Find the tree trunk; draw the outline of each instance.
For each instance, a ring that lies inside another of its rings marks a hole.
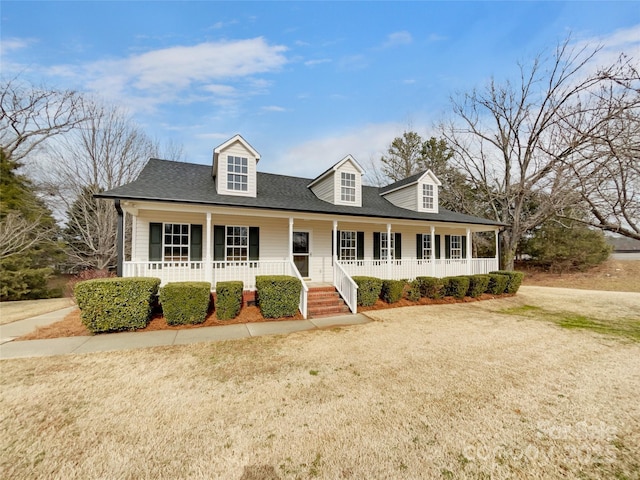
[[[514,270],[514,263],[518,242],[517,240],[510,230],[503,230],[499,235],[500,253],[499,262],[501,270]]]

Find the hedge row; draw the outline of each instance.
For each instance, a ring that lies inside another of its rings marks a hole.
[[[159,299],[166,320],[169,325],[200,324],[205,321],[210,305],[210,298],[211,284],[208,282],[176,282],[170,283],[160,289]]]
[[[227,281],[225,282],[217,282],[216,287],[216,302],[215,306],[217,318],[221,320],[227,320],[235,318],[239,314],[242,305],[243,285],[243,281]]]
[[[268,318],[288,317],[297,315],[302,284],[301,281],[296,277],[281,275],[272,275],[270,276],[256,276],[256,290],[257,302],[263,317]]]
[[[488,274],[483,274],[463,276],[454,276],[441,278],[422,276],[408,283],[403,280],[384,280],[373,277],[359,276],[354,276],[353,279],[358,286],[358,306],[372,306],[380,298],[388,303],[394,303],[400,300],[403,296],[412,301],[418,301],[421,297],[435,299],[451,296],[460,300],[466,296],[477,298],[484,293],[495,294],[516,293],[525,275],[521,272],[503,271],[496,271]]]
[[[143,328],[148,324],[151,315],[152,305],[155,300],[161,280],[157,278],[130,277],[132,278],[109,278],[95,279],[77,283],[74,289],[74,294],[77,304],[81,311],[81,321],[92,333],[132,330]]]

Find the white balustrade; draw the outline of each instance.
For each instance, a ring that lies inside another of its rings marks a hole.
[[[335,261],[334,276],[334,285],[353,314],[357,312],[357,292],[358,286],[348,274],[339,261]]]

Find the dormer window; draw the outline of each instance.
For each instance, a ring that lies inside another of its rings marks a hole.
[[[228,156],[227,171],[227,187],[229,190],[244,191],[248,191],[248,159],[244,157]]]
[[[341,172],[341,201],[348,202],[356,202],[356,178],[355,173]]]
[[[434,206],[434,186],[430,184],[422,184],[422,205],[423,209],[428,210],[432,210]]]

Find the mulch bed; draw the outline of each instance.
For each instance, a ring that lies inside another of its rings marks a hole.
[[[223,325],[278,321],[299,320],[304,319],[300,313],[292,317],[270,318],[266,319],[262,315],[259,308],[255,306],[249,306],[241,309],[240,313],[236,318],[229,320],[218,320],[214,311],[210,312],[203,323],[190,325],[169,325],[161,314],[155,314],[145,328],[136,330],[142,332],[165,330],[180,330]],[[63,320],[47,326],[39,327],[34,331],[17,339],[22,340],[46,339],[77,336],[89,336],[93,334],[81,323],[80,310],[76,308],[66,316]],[[512,295],[507,294],[497,295],[484,294],[477,298],[466,297],[462,300],[458,300],[452,297],[445,297],[441,299],[434,299],[422,298],[416,302],[410,301],[404,298],[394,304],[389,304],[379,299],[373,306],[365,307],[358,307],[359,312],[411,306],[463,303],[494,299]]]

